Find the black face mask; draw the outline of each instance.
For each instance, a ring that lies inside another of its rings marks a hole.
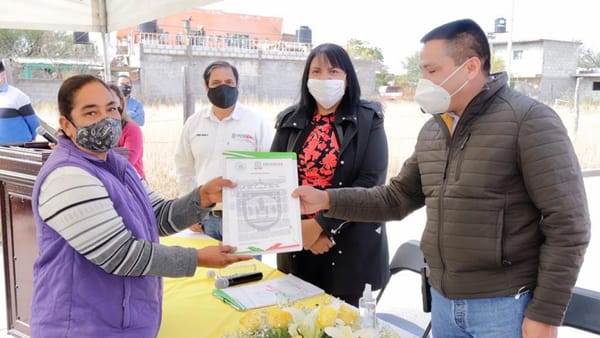
[[[124,96],[128,96],[130,95],[132,90],[132,86],[128,85],[123,85],[119,87]]]
[[[232,87],[228,85],[224,84],[217,87],[208,89],[208,97],[211,103],[216,106],[223,109],[228,108],[232,106],[236,103],[238,96],[238,91],[237,87]]]

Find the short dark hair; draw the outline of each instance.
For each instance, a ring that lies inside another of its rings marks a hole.
[[[92,75],[86,75],[77,75],[70,77],[63,82],[58,92],[58,107],[60,114],[69,120],[71,120],[71,114],[73,107],[73,100],[76,93],[84,86],[90,83],[95,82],[100,83],[109,91],[110,91],[109,87],[100,79]]]
[[[317,57],[323,56],[329,61],[332,66],[343,70],[346,74],[346,80],[347,86],[343,97],[340,103],[340,109],[344,111],[352,111],[352,108],[356,106],[360,103],[361,90],[354,66],[349,55],[345,49],[338,45],[330,43],[324,43],[314,48],[307,57],[302,77],[301,88],[301,95],[299,105],[299,109],[305,110],[310,114],[314,113],[316,109],[316,101],[310,93],[307,84],[309,77],[311,63]]]
[[[6,71],[5,70],[5,68],[3,63],[0,59],[0,72]]]
[[[454,60],[456,64],[461,64],[471,57],[477,57],[482,61],[484,72],[490,73],[490,49],[486,33],[482,29],[476,22],[470,19],[463,19],[444,24],[434,29],[425,35],[419,42],[425,43],[431,40],[442,39],[447,41],[448,53]]]
[[[217,68],[230,68],[232,71],[234,75],[236,82],[236,84],[239,83],[239,74],[237,68],[231,64],[225,61],[215,61],[208,65],[205,69],[203,74],[203,78],[206,85],[208,86],[209,79],[212,71]]]

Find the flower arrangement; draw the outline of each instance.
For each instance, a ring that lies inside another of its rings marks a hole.
[[[240,327],[237,332],[225,337],[230,338],[352,338],[401,338],[389,325],[380,325],[376,328],[361,328],[358,311],[354,308],[338,300],[329,299],[325,304],[309,307],[296,304],[292,306],[282,306],[268,309],[258,312],[249,312],[240,319]]]

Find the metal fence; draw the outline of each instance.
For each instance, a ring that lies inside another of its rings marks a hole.
[[[196,54],[213,54],[217,53],[226,54],[237,54],[267,58],[274,57],[280,57],[304,59],[312,49],[312,44],[286,41],[275,41],[264,39],[253,39],[241,36],[228,37],[207,35],[192,35],[161,33],[145,33],[139,32],[129,36],[127,39],[119,41],[119,45],[122,49],[127,48],[127,54],[135,54],[135,45],[141,45],[145,52],[149,52],[179,54],[187,53]]]

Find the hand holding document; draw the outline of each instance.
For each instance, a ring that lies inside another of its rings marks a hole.
[[[228,151],[224,153],[226,160],[224,177],[236,183],[236,188],[223,189],[223,244],[236,246],[239,254],[251,254],[256,255],[279,252],[298,251],[302,249],[302,232],[299,200],[291,196],[293,191],[298,185],[296,153]]]

